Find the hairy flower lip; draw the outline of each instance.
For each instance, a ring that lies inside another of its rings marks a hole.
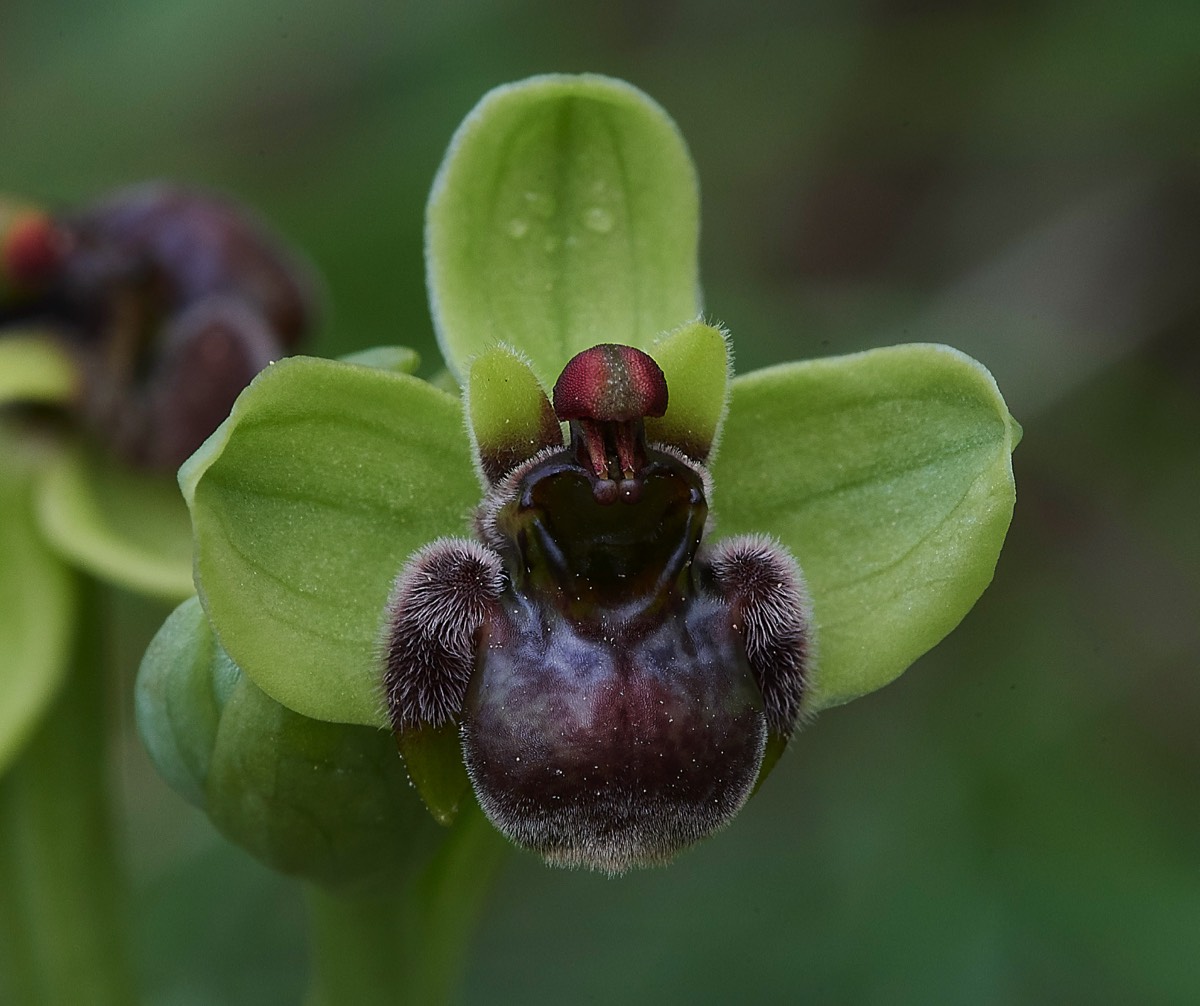
[[[485,628],[463,715],[461,733],[465,762],[484,811],[506,834],[558,865],[588,867],[612,873],[668,861],[676,852],[719,829],[735,815],[749,795],[761,763],[767,735],[763,701],[726,610],[716,598],[701,598],[667,618],[645,623],[609,623],[609,635],[597,634],[562,617],[546,623],[547,611],[513,603]]]

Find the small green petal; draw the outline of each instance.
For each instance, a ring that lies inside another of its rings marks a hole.
[[[955,627],[989,583],[1014,509],[1015,491],[1010,458],[1017,429],[990,374],[970,357],[944,346],[912,344],[843,357],[779,366],[736,378],[720,457],[713,471],[720,534],[771,532],[793,551],[808,579],[815,609],[817,653],[816,676],[806,707],[815,710],[842,703],[886,685]]]
[[[420,357],[416,351],[408,347],[396,346],[379,346],[341,356],[339,361],[355,365],[413,375],[419,367]]]
[[[461,379],[471,359],[498,342],[514,346],[527,355],[543,385],[549,388],[571,356],[598,343],[622,343],[646,349],[657,335],[698,314],[698,183],[685,143],[669,116],[647,96],[626,83],[595,75],[551,75],[497,88],[486,95],[457,130],[433,187],[427,213],[427,278],[439,342],[449,365]]]
[[[470,793],[470,783],[463,761],[457,725],[450,724],[436,729],[425,725],[396,734],[397,743],[410,778],[430,813],[439,824],[447,826],[454,822]]]
[[[77,392],[80,378],[77,368],[67,352],[47,336],[33,335],[0,334],[0,406],[13,402],[45,403],[54,404],[69,402]]]
[[[37,494],[37,516],[42,533],[66,560],[105,580],[136,592],[175,601],[193,594],[191,540],[187,510],[175,482],[167,476],[132,471],[114,461],[74,448],[48,464],[40,477]]]
[[[254,683],[287,707],[316,719],[385,726],[377,646],[384,608],[393,580],[414,550],[440,536],[464,533],[479,494],[460,402],[417,378],[335,362],[297,357],[278,362],[258,376],[235,404],[230,417],[180,470],[180,483],[192,512],[197,583],[204,608],[222,645]]]
[[[68,662],[75,602],[69,570],[44,544],[34,522],[31,493],[32,472],[16,446],[0,438],[0,775],[24,744],[64,683]]]
[[[650,353],[663,370],[668,389],[668,407],[664,417],[645,419],[646,436],[651,441],[663,441],[674,445],[696,460],[704,462],[713,451],[725,413],[729,389],[731,365],[727,333],[699,321],[693,321],[662,338],[651,347]]]
[[[484,477],[490,484],[547,446],[562,446],[562,432],[548,397],[529,365],[508,347],[498,346],[484,352],[471,363],[468,384],[467,410],[478,459]]]

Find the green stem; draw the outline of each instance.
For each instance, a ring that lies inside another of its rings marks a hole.
[[[308,1006],[427,1004],[448,1003],[458,984],[467,947],[491,879],[507,847],[473,802],[461,815],[435,856],[418,870],[405,872],[403,882],[388,882],[367,892],[347,893],[311,885],[307,888],[313,948],[313,983]]]
[[[128,962],[123,877],[117,861],[109,802],[107,688],[116,684],[104,663],[106,627],[97,606],[97,588],[88,583],[82,593],[73,665],[62,692],[25,750],[0,781],[0,1001],[17,1003],[126,1004],[136,1000]]]

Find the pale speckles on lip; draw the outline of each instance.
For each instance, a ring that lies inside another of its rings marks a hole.
[[[598,234],[606,234],[612,231],[614,224],[613,216],[610,211],[598,206],[593,206],[583,212],[583,224],[588,230]]]
[[[532,190],[528,190],[523,193],[523,199],[532,214],[542,219],[547,220],[554,216],[557,209],[557,202],[551,194]]]

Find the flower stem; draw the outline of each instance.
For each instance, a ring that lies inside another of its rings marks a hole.
[[[459,982],[467,946],[492,878],[507,847],[473,803],[462,813],[436,854],[416,870],[405,871],[401,881],[388,881],[367,891],[348,893],[311,885],[307,888],[313,948],[313,983],[308,1006],[395,1004],[435,1004],[449,1001]]]
[[[106,628],[98,608],[98,589],[91,583],[83,584],[73,663],[62,692],[22,754],[0,780],[0,1001],[29,1003],[127,1004],[136,999],[129,965],[122,870],[117,862],[107,773],[108,719],[107,688],[115,684],[104,663]]]

